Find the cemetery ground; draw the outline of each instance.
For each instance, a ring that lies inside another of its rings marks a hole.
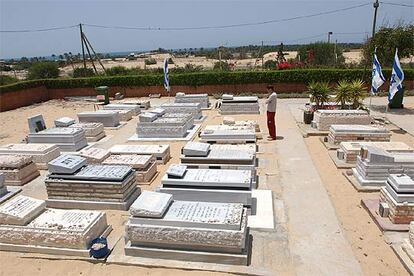
[[[338,170],[330,158],[327,150],[317,137],[303,138],[297,126],[297,121],[302,121],[300,109],[307,99],[279,99],[277,113],[277,141],[266,141],[267,132],[265,115],[234,115],[235,120],[258,120],[264,139],[258,141],[258,159],[259,189],[269,189],[273,191],[273,205],[275,229],[271,230],[252,229],[253,241],[251,265],[238,271],[234,270],[229,272],[251,273],[256,272],[271,275],[403,275],[407,273],[387,242],[392,241],[394,236],[382,233],[361,205],[361,199],[377,198],[379,193],[358,193],[342,174],[343,170]],[[115,247],[106,263],[95,263],[64,257],[6,252],[0,252],[1,266],[0,275],[164,275],[168,273],[172,275],[225,275],[226,273],[213,271],[218,270],[227,271],[218,265],[207,264],[202,267],[205,271],[196,270],[190,265],[184,269],[174,267],[174,262],[163,260],[156,260],[141,266],[121,264],[117,261],[123,253],[123,243],[124,225],[128,218],[128,211],[107,211],[108,222],[114,229],[109,240]],[[64,116],[76,118],[76,114],[82,111],[93,110],[93,103],[59,101],[55,100],[1,113],[0,128],[0,144],[18,143],[28,134],[27,117],[36,114],[43,114],[47,126],[51,128],[54,119]],[[393,124],[386,125],[392,134],[391,141],[401,141],[414,148],[414,97],[406,97],[404,101],[407,110],[389,112],[387,116]],[[107,149],[116,144],[147,144],[151,142],[126,142],[135,132],[137,120],[136,116],[124,126],[116,130],[105,130],[108,136],[94,146]],[[172,142],[163,141],[154,143],[171,145],[171,158],[167,164],[158,166],[159,173],[149,186],[140,186],[144,190],[154,190],[160,183],[161,178],[169,165],[179,163],[179,152],[186,141]],[[47,198],[44,182],[46,172],[42,171],[41,176],[23,187],[22,194],[41,199]],[[202,125],[219,124],[223,118],[215,109],[202,111],[208,116]],[[385,115],[383,108],[387,98],[374,98],[372,102],[373,116]],[[162,98],[157,100],[151,99],[151,105],[154,106],[174,99]],[[264,101],[260,100],[262,112],[264,107]]]

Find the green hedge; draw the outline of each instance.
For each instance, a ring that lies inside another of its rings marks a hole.
[[[321,81],[336,82],[343,79],[351,80],[356,79],[362,79],[369,83],[371,72],[370,67],[366,70],[360,69],[311,69],[289,70],[263,71],[241,71],[231,72],[211,71],[192,73],[170,74],[170,80],[171,85],[186,85],[190,86],[211,85],[236,84],[261,83],[308,83],[312,81]],[[163,81],[163,74],[147,74],[145,75],[111,76],[105,76],[85,78],[50,79],[19,82],[11,85],[0,86],[0,93],[14,91],[44,85],[48,88],[70,88],[95,87],[100,85],[129,87],[138,86],[143,86],[162,85]],[[414,80],[414,69],[405,69],[405,80]],[[384,74],[387,80],[391,73],[391,69],[385,69]]]

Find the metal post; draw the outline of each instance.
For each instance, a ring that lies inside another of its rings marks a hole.
[[[373,20],[372,31],[372,35],[371,39],[373,39],[375,35],[376,25],[377,13],[379,5],[379,1],[377,0],[375,0],[374,4],[373,2],[374,12]],[[370,92],[370,99],[369,104],[368,111],[369,115],[371,111],[372,93],[370,90]],[[386,112],[387,112],[388,107],[388,103],[387,105]],[[373,55],[372,56],[373,58]]]
[[[377,0],[375,0],[374,4],[373,2],[374,12],[373,22],[372,31],[372,38],[374,37],[376,28],[377,11],[379,6],[379,1]]]
[[[80,22],[79,26],[80,30],[80,37],[81,43],[82,53],[83,59],[84,69],[84,73],[86,73],[86,61],[85,56],[84,43],[83,36],[82,25]]]

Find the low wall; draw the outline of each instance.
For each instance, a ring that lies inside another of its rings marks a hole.
[[[38,103],[52,99],[62,99],[69,96],[95,96],[96,94],[94,87],[81,88],[59,89],[46,88],[44,85],[39,87],[24,89],[10,92],[0,93],[0,111],[6,111],[33,104]],[[263,83],[256,83],[252,84],[211,85],[191,86],[172,86],[171,96],[178,92],[183,92],[188,94],[205,93],[211,95],[219,93],[266,93],[266,88],[267,84]],[[163,86],[153,86],[119,87],[110,87],[110,96],[113,97],[116,92],[120,92],[124,93],[126,97],[143,97],[152,94],[159,94],[166,96],[167,94]],[[302,83],[274,83],[275,90],[279,93],[303,93],[306,89],[306,84]],[[410,90],[414,89],[414,80],[405,80],[404,85],[405,89]],[[383,90],[387,90],[389,84],[385,83],[382,87]]]
[[[31,88],[10,92],[0,94],[0,111],[5,111],[14,109],[25,106],[31,105],[35,103],[40,103],[49,100],[48,90],[44,85],[39,87]]]

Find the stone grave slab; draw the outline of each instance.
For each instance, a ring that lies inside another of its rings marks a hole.
[[[120,121],[126,122],[127,121],[131,120],[134,115],[134,114],[133,110],[116,110],[114,111],[118,111],[118,112],[120,116]]]
[[[116,127],[120,125],[120,116],[119,112],[112,110],[99,110],[95,111],[89,111],[78,113],[79,122],[82,123],[93,122],[97,123],[101,123],[106,127]]]
[[[86,158],[80,157],[82,156],[72,155],[62,155],[48,163],[48,169],[50,173],[55,174],[73,174],[83,167],[86,166],[87,162]]]
[[[100,165],[87,165],[73,175],[69,175],[65,176],[65,179],[72,179],[87,180],[94,181],[92,180],[105,181],[117,181],[122,182],[132,171],[131,167],[127,166],[122,166]],[[56,178],[59,177],[59,173],[52,177]]]
[[[166,112],[166,110],[162,108],[157,108],[150,110],[150,112],[158,115],[158,117],[159,117],[165,114]]]
[[[68,127],[75,128],[80,128],[85,130],[85,136],[88,138],[92,138],[101,135],[101,133],[105,133],[104,131],[104,127],[102,123],[95,123],[92,122],[88,123],[76,123]]]
[[[206,143],[196,142],[188,142],[183,148],[183,149],[182,153],[186,156],[207,156],[210,150],[210,144]]]
[[[363,110],[317,110],[314,114],[313,124],[317,129],[321,131],[325,131],[329,130],[330,126],[333,125],[343,124],[350,125],[368,125],[372,122],[371,118],[367,112]]]
[[[200,138],[201,142],[215,143],[224,142],[228,141],[229,142],[239,141],[243,143],[244,142],[256,142],[256,135],[254,127],[240,127],[224,125],[210,125],[205,127],[205,128],[200,134]]]
[[[134,154],[126,155],[120,155],[116,154],[110,156],[105,160],[104,160],[103,164],[110,165],[126,165],[131,167],[135,169],[144,169],[148,167],[152,160],[152,156],[148,155],[138,155]]]
[[[76,120],[69,117],[60,117],[62,118],[55,119],[54,123],[56,127],[67,127],[73,124],[75,124]]]
[[[414,194],[414,181],[410,176],[403,174],[398,175],[396,174],[391,174],[388,179],[388,183],[396,190],[403,193],[410,193]]]
[[[135,217],[140,217],[159,218],[163,217],[166,211],[170,205],[173,200],[172,195],[168,194],[149,191],[144,191],[135,201],[130,208],[130,214]]]
[[[46,126],[42,115],[40,114],[36,115],[35,115],[28,118],[29,132],[30,133],[36,133],[46,129]]]
[[[158,114],[150,112],[144,112],[139,115],[139,122],[152,122],[158,118],[159,116]]]
[[[110,152],[107,150],[99,148],[93,147],[89,147],[91,148],[84,149],[79,152],[79,155],[87,160],[88,163],[101,163],[107,158],[110,156]]]
[[[15,225],[26,225],[46,209],[46,204],[44,200],[40,200],[25,196],[19,195],[0,206],[0,224]]]
[[[241,103],[252,102],[256,102],[258,101],[258,97],[256,96],[235,96],[231,95],[231,97],[225,96],[227,97],[222,97],[223,102],[227,102],[228,101]]]
[[[220,203],[204,202],[182,201],[173,201],[162,219],[157,220],[138,217],[130,218],[130,222],[134,224],[145,224],[149,223],[155,225],[172,226],[183,227],[208,228],[215,229],[236,230],[240,229],[243,212],[243,205],[234,203]]]
[[[182,92],[178,92],[177,94],[176,92],[175,103],[199,103],[201,106],[201,108],[208,108],[210,104],[209,103],[209,99],[208,94],[190,94],[186,95],[186,94]]]
[[[26,166],[31,163],[33,159],[32,158],[31,156],[17,155],[0,155],[0,168],[11,169],[17,169],[22,168]]]
[[[173,164],[174,165],[169,165],[171,166],[167,169],[166,174],[167,174],[169,178],[183,178],[187,170],[187,166],[183,165]]]
[[[126,98],[118,102],[125,105],[136,105],[140,107],[140,109],[141,109],[145,110],[150,108],[151,106],[150,101],[148,100],[142,100],[136,99]]]
[[[85,131],[80,128],[60,127],[56,127],[41,131],[37,133],[29,133],[28,139],[29,143],[38,143],[45,144],[43,143],[55,144],[59,147],[61,151],[68,151],[73,152],[81,149],[87,146],[87,141],[85,135]]]
[[[178,186],[182,187],[189,186],[198,187],[200,188],[207,187],[238,188],[251,189],[252,179],[252,172],[249,170],[229,170],[225,169],[221,170],[215,169],[187,169],[185,175],[181,178],[172,178],[167,174],[162,178],[161,182],[164,187],[169,186]]]
[[[246,210],[241,204],[232,204],[204,202],[174,201],[162,219],[158,219],[131,217],[126,226],[126,236],[132,247],[160,248],[176,250],[191,250],[201,252],[214,252],[235,253],[242,254],[246,246],[246,242],[248,238]],[[162,229],[168,229],[168,232],[162,231]]]
[[[149,155],[153,155],[157,161],[158,162],[164,164],[169,160],[170,156],[170,146],[168,145],[115,145],[108,150],[113,154],[130,154]]]
[[[39,169],[47,169],[47,163],[52,160],[56,158],[60,155],[60,150],[56,145],[52,144],[9,144],[0,147],[0,154],[17,155],[32,156],[34,161]]]
[[[105,214],[101,212],[93,211],[70,210],[48,209],[25,226],[0,225],[0,243],[5,244],[11,244],[23,246],[49,247],[67,249],[88,249],[91,241],[101,235],[108,227]]]
[[[0,155],[0,173],[4,173],[5,177],[5,185],[16,185],[18,186],[23,185],[29,182],[35,178],[40,175],[35,163],[32,162],[32,156],[16,155]]]
[[[126,104],[118,103],[114,103],[116,104],[108,104],[103,106],[103,109],[106,110],[114,110],[118,111],[119,110],[131,111],[134,117],[135,116],[139,114],[140,114],[140,107],[136,105]]]

